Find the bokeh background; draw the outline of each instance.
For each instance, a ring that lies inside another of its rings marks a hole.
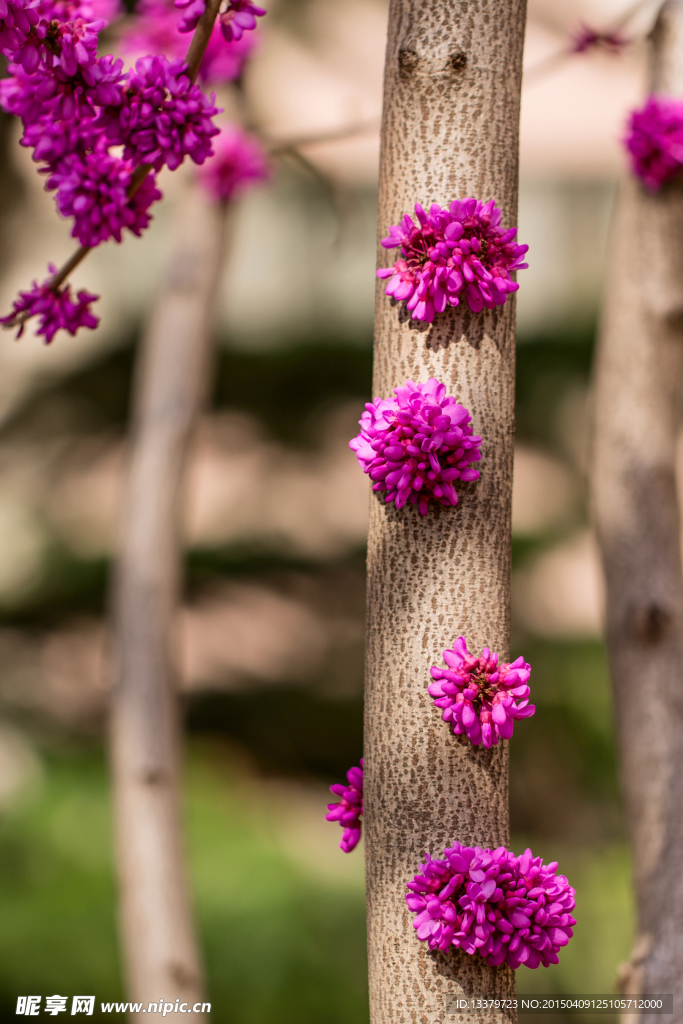
[[[215,384],[194,445],[186,495],[186,594],[178,627],[188,734],[187,831],[192,876],[215,1020],[232,1024],[365,1024],[367,1017],[362,849],[347,857],[337,849],[341,830],[323,820],[328,786],[361,757],[365,537],[369,488],[346,445],[370,391],[378,134],[387,8],[385,0],[272,0],[245,84],[251,119],[281,140],[354,128],[353,137],[304,146],[304,159],[282,158],[271,182],[248,195],[236,211],[221,290]],[[513,529],[513,654],[532,662],[535,727],[517,729],[511,745],[512,845],[558,860],[577,890],[579,924],[556,969],[518,972],[519,992],[611,992],[630,946],[632,923],[629,856],[619,798],[609,688],[601,630],[602,584],[587,507],[591,366],[611,202],[624,162],[619,143],[627,112],[645,92],[645,37],[657,3],[634,7],[626,30],[637,41],[618,57],[596,52],[553,62],[582,19],[603,28],[629,10],[628,0],[530,0],[522,120],[521,240],[530,244],[530,269],[521,275]],[[146,237],[99,249],[77,274],[76,283],[101,294],[102,327],[44,348],[33,336],[0,338],[0,1017],[14,1017],[17,994],[96,994],[98,1001],[124,998],[117,952],[105,735],[107,700],[107,584],[116,531],[135,350],[193,175],[182,171],[161,181],[167,197]],[[8,310],[16,290],[68,255],[73,245],[18,138],[18,125],[4,115],[0,123],[0,306]]]

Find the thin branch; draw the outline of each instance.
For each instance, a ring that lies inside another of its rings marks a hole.
[[[563,63],[569,58],[575,55],[577,51],[571,46],[566,46],[540,61],[524,72],[523,76],[525,85],[536,80]],[[599,33],[601,37],[606,37],[616,34],[627,25],[639,11],[653,4],[653,0],[637,0],[637,2],[628,7],[625,12]],[[630,44],[634,40],[624,40],[625,44]]]
[[[205,11],[197,25],[186,55],[186,60],[192,84],[196,81],[204,54],[211,37],[215,21],[223,0],[208,0]]]
[[[273,140],[262,134],[261,137],[271,156],[279,156],[306,146],[338,141],[358,135],[368,133],[379,129],[380,123],[379,119],[373,119],[368,121],[360,122],[327,131],[323,131],[306,135],[296,136],[288,140]]]

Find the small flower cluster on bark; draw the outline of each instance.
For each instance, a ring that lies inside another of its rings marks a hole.
[[[385,248],[400,248],[401,256],[392,267],[378,270],[377,277],[390,279],[384,292],[398,301],[406,300],[406,307],[416,320],[432,322],[436,314],[444,311],[447,305],[458,306],[463,297],[474,313],[505,303],[508,295],[520,287],[510,274],[529,265],[521,261],[529,246],[515,243],[517,228],[504,229],[500,225],[501,213],[492,200],[486,203],[472,198],[452,201],[446,209],[432,203],[427,214],[420,204],[415,205],[417,225],[407,213],[398,226],[392,226],[388,237],[381,241]]]
[[[340,797],[340,802],[328,804],[328,812],[326,816],[327,821],[338,821],[344,830],[340,846],[344,852],[351,852],[359,842],[362,828],[361,817],[363,813],[363,759],[360,759],[360,767],[351,767],[347,773],[347,785],[341,784],[334,784],[329,788],[332,793]]]
[[[470,463],[479,461],[481,438],[472,434],[470,413],[451,396],[446,395],[446,386],[433,377],[425,384],[410,381],[394,390],[395,398],[377,399],[367,405],[360,421],[361,431],[349,444],[364,471],[373,480],[373,491],[386,492],[385,502],[393,502],[398,510],[408,502],[416,504],[420,513],[425,516],[431,499],[446,506],[455,506],[459,500],[453,483],[458,480],[465,482],[479,479],[479,471],[470,467]]]
[[[495,850],[466,847],[457,842],[443,852],[443,859],[433,859],[428,855],[419,872],[409,884],[406,901],[411,912],[416,914],[413,924],[419,939],[428,942],[430,949],[445,950],[452,946],[471,954],[478,953],[493,966],[507,962],[512,969],[523,965],[532,968],[558,963],[558,952],[572,937],[575,920],[571,913],[575,906],[575,892],[563,875],[557,875],[557,862],[546,865],[528,849],[520,857],[501,846]]]
[[[465,637],[459,637],[452,648],[442,652],[448,668],[431,667],[433,682],[427,689],[436,707],[443,709],[442,719],[452,725],[454,735],[465,734],[474,745],[482,745],[487,748],[497,744],[500,739],[511,739],[515,720],[530,717],[535,713],[535,707],[528,702],[530,689],[527,683],[530,676],[530,666],[521,656],[512,663],[498,664],[498,655],[485,648],[479,656],[469,654]]]

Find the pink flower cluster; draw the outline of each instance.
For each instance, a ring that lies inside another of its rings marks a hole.
[[[106,152],[95,151],[84,155],[73,154],[65,158],[46,183],[46,189],[57,189],[56,199],[58,211],[65,217],[73,217],[74,223],[72,233],[82,244],[92,247],[113,238],[120,243],[123,229],[127,228],[138,237],[151,221],[149,207],[162,196],[152,176],[148,176],[130,197],[134,164],[128,160],[122,160]]]
[[[509,664],[498,664],[498,656],[485,647],[479,657],[469,653],[464,637],[459,637],[452,648],[442,652],[448,668],[432,667],[430,671],[434,682],[429,685],[428,691],[436,706],[443,709],[442,719],[451,724],[455,735],[465,734],[475,746],[481,744],[487,748],[498,744],[499,738],[508,739],[513,735],[514,720],[530,717],[535,713],[535,706],[528,703],[530,689],[527,684],[530,676],[530,667],[521,656]]]
[[[222,129],[214,144],[215,156],[199,169],[199,178],[209,194],[216,202],[227,202],[243,189],[257,182],[266,180],[271,173],[265,152],[257,140],[234,125]]]
[[[57,331],[63,329],[74,335],[80,327],[96,328],[100,320],[91,313],[90,304],[100,298],[83,290],[79,291],[74,302],[69,285],[57,290],[51,288],[52,276],[39,285],[35,280],[30,291],[20,292],[13,305],[13,313],[0,319],[0,323],[19,327],[17,338],[22,336],[27,318],[36,316],[40,318],[37,333],[45,336],[45,343],[49,344]],[[50,274],[54,275],[57,269],[54,265],[49,265]]]
[[[430,322],[449,305],[458,306],[463,296],[473,312],[504,304],[508,295],[519,288],[510,274],[529,265],[520,261],[529,247],[515,243],[517,228],[504,229],[500,225],[501,213],[492,200],[486,204],[472,198],[453,201],[446,209],[432,203],[428,213],[418,204],[414,205],[418,224],[407,214],[398,226],[392,226],[388,237],[381,244],[388,249],[400,247],[401,256],[392,267],[378,270],[377,277],[390,279],[384,292],[398,301],[404,300],[414,319]]]
[[[143,0],[137,6],[135,15],[121,33],[121,44],[124,52],[139,55],[148,53],[161,54],[172,60],[183,58],[187,48],[187,39],[180,29],[181,20],[172,0]],[[256,45],[256,33],[246,33],[238,40],[226,41],[218,21],[215,25],[200,67],[199,78],[204,84],[217,84],[236,80],[241,74],[244,64]]]
[[[175,171],[188,155],[195,163],[200,164],[213,154],[211,140],[220,130],[211,120],[219,111],[212,100],[205,96],[198,85],[191,83],[185,62],[181,59],[172,61],[162,55],[149,56],[138,59],[134,69],[129,72],[122,94],[123,102],[105,107],[98,119],[111,145],[124,145],[124,158],[132,160],[134,164],[151,164],[158,172],[164,165]]]
[[[123,61],[97,54],[99,32],[118,11],[118,0],[0,0],[0,48],[8,60],[9,77],[0,82],[0,106],[23,119],[22,145],[31,148],[40,171],[47,176],[47,189],[54,190],[58,212],[73,220],[72,235],[89,249],[112,238],[120,242],[124,228],[138,235],[149,225],[151,203],[161,198],[153,173],[145,177],[144,170],[176,169],[187,156],[200,165],[213,153],[211,140],[219,131],[212,119],[220,111],[191,79],[183,59],[155,53],[141,57],[130,71],[124,72]],[[12,325],[20,314],[20,334],[28,315],[42,315],[40,333],[54,334],[54,323],[70,331],[80,315],[82,326],[93,326],[97,322],[88,309],[88,301],[72,302],[68,288],[50,295],[49,281],[20,295],[14,314],[3,320]],[[261,10],[236,0],[230,3],[231,19],[243,27],[237,34],[224,29],[218,49],[214,42],[213,73],[236,78],[252,45],[247,42],[225,42],[223,37],[240,38]],[[151,10],[159,8],[163,0],[146,0]],[[54,306],[55,316],[46,316],[46,303]],[[253,168],[245,171],[244,178],[254,177]]]
[[[442,859],[432,859],[428,853],[420,871],[408,885],[409,892],[406,899],[410,911],[417,915],[413,923],[419,939],[428,942],[430,949],[460,948],[470,955],[478,953],[493,966],[507,962],[514,970],[523,964],[532,969],[559,963],[558,952],[571,938],[576,921],[571,913],[575,906],[575,892],[564,876],[556,874],[557,862],[546,864],[528,848],[520,857],[500,846],[495,850],[465,847],[457,842],[445,850]]]
[[[331,792],[341,798],[339,803],[329,803],[326,817],[327,821],[337,821],[344,829],[340,847],[344,852],[351,852],[359,842],[361,835],[362,825],[360,820],[363,813],[363,759],[360,760],[360,767],[352,767],[347,773],[347,785],[341,784],[335,784],[330,787]]]
[[[256,28],[256,18],[265,15],[265,9],[257,6],[249,0],[228,0],[227,8],[219,16],[219,23],[224,37],[226,41],[240,40],[245,32],[250,31]],[[175,6],[184,12],[180,25],[180,31],[186,33],[193,30],[206,9],[206,0],[175,0]]]
[[[454,485],[456,480],[471,481],[478,479],[480,471],[470,468],[469,464],[480,460],[481,438],[473,435],[469,412],[452,397],[446,395],[446,386],[432,377],[427,383],[408,382],[394,389],[395,398],[384,399],[378,398],[367,404],[360,420],[361,431],[348,445],[354,451],[363,470],[373,481],[373,491],[387,491],[385,500],[400,508],[408,501],[417,505],[420,513],[425,516],[431,498],[446,506],[456,506],[458,498]]]
[[[632,171],[649,191],[658,191],[663,184],[680,173],[683,166],[683,102],[668,97],[651,95],[641,110],[634,111],[631,115],[624,143],[630,155]]]

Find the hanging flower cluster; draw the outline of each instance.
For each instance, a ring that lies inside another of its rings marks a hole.
[[[326,817],[327,821],[338,821],[344,830],[340,847],[344,852],[351,852],[359,842],[361,835],[362,825],[360,820],[363,813],[363,759],[360,760],[360,767],[352,767],[347,773],[347,785],[341,784],[335,784],[330,787],[331,792],[341,798],[339,803],[329,803]]]
[[[38,333],[44,335],[46,344],[49,344],[57,331],[63,329],[74,335],[80,327],[95,328],[100,321],[91,313],[90,304],[100,298],[83,290],[79,291],[74,302],[69,285],[56,291],[51,289],[51,277],[39,285],[35,280],[30,291],[20,292],[13,305],[13,312],[6,317],[0,319],[0,323],[18,322],[18,338],[23,334],[26,320],[35,316],[39,317]],[[51,264],[48,268],[51,275],[55,274],[57,268]]]
[[[204,95],[199,86],[190,82],[185,62],[181,59],[170,61],[163,55],[149,56],[137,59],[134,69],[128,73],[122,102],[105,106],[97,122],[104,128],[110,144],[124,146],[124,156],[137,164],[149,164],[158,172],[164,165],[175,171],[188,155],[195,163],[200,164],[213,153],[211,139],[220,131],[211,118],[219,112],[213,101]]]
[[[393,390],[397,398],[377,399],[367,404],[360,421],[361,431],[349,443],[363,470],[373,481],[373,491],[387,491],[385,501],[401,508],[407,501],[418,505],[419,513],[426,515],[429,503],[433,499],[447,506],[456,506],[458,498],[454,485],[456,480],[469,481],[478,479],[480,471],[470,468],[469,464],[480,460],[481,438],[473,435],[469,412],[452,397],[446,395],[446,386],[433,377],[425,384],[411,381]]]
[[[428,853],[420,871],[408,885],[407,905],[416,916],[413,923],[419,939],[428,942],[430,949],[460,948],[469,954],[479,953],[492,966],[506,962],[515,969],[523,964],[530,968],[558,963],[558,952],[571,938],[576,921],[571,913],[575,906],[575,892],[564,876],[556,874],[558,863],[545,864],[528,849],[520,857],[500,846],[495,850],[465,847],[458,842],[444,851],[443,859],[432,859]]]
[[[511,277],[512,272],[528,267],[521,261],[529,246],[515,243],[517,228],[505,229],[500,226],[501,213],[492,200],[486,203],[470,198],[453,201],[446,209],[432,203],[428,213],[418,204],[414,205],[418,224],[407,214],[398,226],[392,226],[388,237],[381,241],[385,248],[400,248],[401,256],[391,268],[377,270],[377,277],[390,279],[384,292],[399,301],[404,300],[414,319],[430,322],[449,305],[457,307],[463,297],[473,312],[505,304],[508,294],[518,290],[518,285]]]
[[[528,702],[530,689],[527,683],[530,676],[530,667],[521,656],[510,664],[498,664],[498,655],[485,648],[479,657],[470,654],[464,637],[459,637],[452,648],[442,652],[448,668],[432,667],[430,671],[434,682],[429,685],[428,691],[436,706],[443,709],[442,719],[452,725],[454,735],[465,734],[475,746],[481,744],[487,748],[498,744],[499,738],[510,739],[513,733],[514,720],[530,717],[535,713],[535,707]]]
[[[72,234],[83,246],[94,247],[113,237],[119,243],[125,227],[138,237],[150,222],[149,206],[162,197],[152,176],[147,177],[132,195],[133,162],[122,160],[106,152],[91,152],[83,155],[74,152],[59,162],[58,168],[47,180],[46,189],[56,189],[56,201],[59,212],[66,217],[74,217]]]
[[[218,107],[192,81],[181,54],[184,47],[179,15],[163,0],[145,0],[136,40],[148,42],[153,52],[144,54],[128,72],[120,59],[97,54],[99,33],[119,12],[118,0],[0,0],[0,48],[8,60],[9,77],[0,82],[0,106],[23,120],[22,145],[31,149],[61,214],[72,219],[72,236],[88,249],[113,239],[120,243],[124,229],[138,235],[150,224],[150,206],[161,197],[154,176],[162,167],[177,168],[187,156],[200,165],[213,153],[212,140],[220,131],[213,122]],[[41,315],[38,333],[51,337],[61,325],[70,330],[98,323],[88,306],[95,298],[82,291],[78,303],[71,302],[70,291],[48,281],[19,296],[14,313],[1,322],[18,327],[20,335],[29,316]],[[205,81],[235,80],[253,44],[245,33],[256,26],[255,17],[266,12],[242,0],[228,0],[221,27],[216,27],[210,41],[203,72]],[[240,180],[257,177],[252,159],[250,168],[236,174]],[[198,11],[193,27],[205,9],[204,0],[194,0]],[[54,306],[54,316],[45,314],[46,304]],[[169,16],[175,19],[172,33]]]
[[[683,102],[668,97],[651,95],[641,110],[634,111],[630,118],[624,143],[630,155],[632,171],[649,191],[658,191],[663,184],[680,173],[683,166]]]

